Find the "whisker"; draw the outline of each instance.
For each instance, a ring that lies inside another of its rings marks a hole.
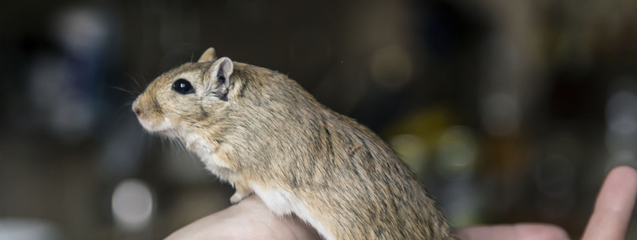
[[[123,88],[115,86],[109,86],[110,88],[124,92],[125,92],[131,95],[135,96],[140,94],[140,92],[136,92],[129,90],[127,90]]]
[[[127,72],[122,72],[123,74],[127,76],[135,82],[135,84],[136,84],[138,88],[138,92],[144,91],[142,90],[144,89],[136,78],[130,74],[126,73]]]
[[[187,148],[186,143],[176,138],[171,138],[175,144],[178,149],[178,150],[182,151],[188,155],[192,162],[193,160],[196,161],[198,163],[200,162],[196,160],[200,159],[198,158],[199,157]],[[170,129],[170,130],[175,136],[179,136],[176,130],[174,129]]]

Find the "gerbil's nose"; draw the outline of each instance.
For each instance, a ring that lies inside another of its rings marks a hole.
[[[137,103],[138,102],[135,102],[132,107],[132,109],[136,116],[140,116],[142,112],[141,107],[140,109]]]

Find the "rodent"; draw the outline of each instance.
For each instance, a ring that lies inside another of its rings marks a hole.
[[[226,57],[217,58],[213,48],[208,48],[197,62],[186,63],[157,77],[133,103],[132,109],[145,129],[179,139],[205,163],[207,169],[237,189],[231,200],[235,204],[253,192],[277,215],[295,214],[317,230],[324,239],[457,239],[435,202],[427,193],[423,185],[385,142],[370,130],[352,119],[334,112],[318,102],[298,84],[284,75],[268,69],[233,61]]]

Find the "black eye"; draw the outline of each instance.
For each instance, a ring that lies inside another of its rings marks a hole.
[[[181,94],[188,94],[195,93],[195,89],[192,86],[190,82],[184,79],[178,79],[173,83],[172,88],[175,91]]]

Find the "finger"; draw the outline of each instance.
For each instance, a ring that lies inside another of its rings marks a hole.
[[[513,225],[504,225],[482,226],[470,227],[459,229],[456,235],[462,240],[508,240],[512,239],[519,240],[568,240],[569,238],[566,232],[562,228],[548,224],[515,224]]]
[[[229,207],[223,210],[200,219],[180,229],[168,236],[165,240],[196,240],[219,239],[267,239],[290,240],[316,240],[321,239],[316,231],[301,220],[294,216],[288,216],[280,217],[272,213],[258,196],[253,195],[246,198],[237,204]]]
[[[625,166],[619,166],[610,171],[603,184],[598,196],[593,213],[589,221],[582,240],[594,240],[598,239],[611,240],[623,240],[625,236],[635,203],[635,199],[637,192],[637,171],[631,167]]]

